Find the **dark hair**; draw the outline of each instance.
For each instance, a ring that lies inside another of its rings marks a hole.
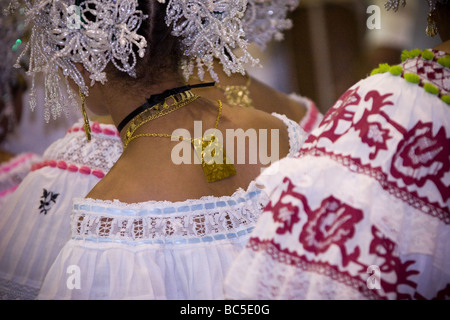
[[[138,9],[142,11],[148,17],[143,21],[137,33],[141,35],[146,39],[147,43],[144,58],[137,57],[136,69],[136,78],[132,77],[125,73],[115,68],[113,64],[109,63],[106,69],[108,81],[122,80],[125,79],[132,85],[144,82],[152,84],[157,82],[162,72],[178,72],[178,69],[182,54],[181,47],[179,39],[171,34],[171,28],[165,24],[165,17],[167,4],[162,4],[156,1],[138,0]]]
[[[439,0],[436,4],[436,9],[433,13],[435,19],[437,24],[438,30],[441,40],[445,42],[445,41],[450,40],[450,1],[446,0],[448,1],[443,2],[439,2]]]

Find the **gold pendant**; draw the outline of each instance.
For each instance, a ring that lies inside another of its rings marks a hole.
[[[227,156],[221,143],[213,134],[207,136],[193,139],[192,142],[194,149],[199,159],[201,159],[203,170],[208,182],[213,182],[230,177],[236,174],[236,170],[230,160]]]

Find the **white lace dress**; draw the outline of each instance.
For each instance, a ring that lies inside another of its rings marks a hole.
[[[107,201],[79,198],[75,199],[70,222],[72,234],[70,239],[59,254],[46,276],[39,294],[38,299],[224,299],[222,282],[231,263],[239,251],[245,244],[267,200],[267,196],[252,182],[246,190],[240,189],[230,196],[220,197],[207,196],[202,198],[177,202],[155,201],[133,204],[127,204],[117,201]],[[287,123],[290,140],[290,155],[294,155],[304,141],[306,134],[299,124],[289,120],[285,116],[275,115]]]
[[[65,136],[51,144],[44,153],[39,162],[33,161],[33,166],[26,171],[29,172],[14,192],[10,194],[1,207],[0,222],[0,299],[34,299],[37,294],[46,273],[62,247],[70,237],[69,222],[70,218],[68,212],[72,206],[72,200],[74,196],[84,196],[110,169],[122,152],[122,143],[114,126],[92,122],[92,141],[87,143],[81,120],[70,128]]]

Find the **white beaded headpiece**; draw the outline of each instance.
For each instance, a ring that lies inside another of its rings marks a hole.
[[[74,94],[68,84],[67,78],[72,79],[79,87],[83,94],[88,95],[89,90],[75,64],[80,63],[90,74],[91,86],[96,82],[105,83],[106,79],[105,67],[110,61],[119,70],[135,77],[135,67],[137,59],[144,56],[147,44],[145,38],[137,33],[142,21],[147,18],[138,7],[138,0],[83,0],[80,5],[75,4],[75,0],[12,0],[25,2],[26,21],[32,25],[31,39],[23,53],[31,55],[28,73],[33,76],[30,97],[31,109],[35,107],[36,103],[34,91],[34,73],[44,72],[45,90],[44,116],[46,120],[57,117],[70,106],[77,106]],[[257,64],[258,60],[252,57],[247,50],[248,42],[254,42],[263,47],[269,40],[281,38],[281,32],[291,27],[291,23],[286,17],[289,10],[293,10],[298,4],[298,0],[146,0],[167,3],[166,20],[167,25],[172,27],[172,35],[180,37],[184,55],[183,70],[185,78],[189,78],[195,67],[201,80],[206,69],[217,82],[217,77],[213,70],[213,60],[218,59],[228,75],[232,73],[245,73],[244,64]]]
[[[291,20],[286,19],[287,13],[298,6],[299,0],[166,0],[158,0],[162,2],[168,2],[166,21],[167,25],[172,25],[173,35],[181,37],[184,48],[184,54],[187,58],[183,64],[183,72],[186,80],[193,72],[196,65],[199,78],[203,79],[205,68],[215,81],[219,81],[213,69],[213,62],[214,58],[219,60],[226,74],[237,73],[245,74],[244,65],[250,63],[254,66],[260,62],[251,56],[247,49],[249,43],[254,42],[262,48],[272,39],[281,40],[283,31],[292,27]],[[234,52],[239,51],[239,56]]]
[[[28,53],[30,59],[28,73],[32,75],[32,81],[30,97],[30,105],[33,111],[36,105],[35,90],[35,74],[41,71],[44,75],[45,86],[44,117],[47,123],[51,117],[55,118],[70,106],[76,106],[77,102],[67,80],[70,77],[78,86],[81,92],[88,96],[88,88],[82,76],[74,64],[79,62],[90,74],[91,86],[97,81],[102,83],[106,81],[105,67],[110,61],[119,69],[133,76],[136,62],[136,52],[143,57],[146,40],[135,33],[144,18],[141,11],[136,9],[136,0],[123,0],[119,1],[111,0],[85,0],[81,6],[74,5],[74,0],[25,0],[26,22],[32,25],[30,40],[21,56]]]
[[[267,43],[273,40],[279,41],[284,39],[283,32],[284,31],[292,28],[292,21],[287,18],[289,11],[293,11],[299,4],[299,0],[248,0],[248,4],[243,23],[246,36],[249,41],[256,44],[263,49],[265,48]]]

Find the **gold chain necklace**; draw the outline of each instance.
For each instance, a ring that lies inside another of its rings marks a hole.
[[[175,136],[170,134],[160,133],[145,133],[134,135],[133,134],[136,129],[145,123],[161,116],[163,116],[158,114],[158,115],[148,118],[140,122],[136,126],[127,141],[128,144],[135,139],[142,137],[176,138],[179,141],[190,141],[199,159],[201,159],[202,168],[206,177],[208,182],[213,182],[227,178],[236,174],[236,171],[233,165],[227,156],[221,143],[214,134],[211,134],[197,138],[186,139],[181,136]],[[219,108],[215,124],[214,129],[217,130],[222,110],[222,102],[218,100]],[[169,113],[179,109],[179,107],[171,110]]]
[[[184,92],[183,92],[170,96],[162,102],[158,104],[152,109],[147,109],[143,111],[133,118],[129,123],[128,128],[123,139],[124,150],[133,139],[139,135],[134,136],[135,131],[140,127],[146,123],[153,120],[169,114],[185,106],[199,98],[200,97],[189,90]],[[168,99],[173,99],[174,103],[169,105],[167,102]],[[155,109],[158,113],[154,114]]]

